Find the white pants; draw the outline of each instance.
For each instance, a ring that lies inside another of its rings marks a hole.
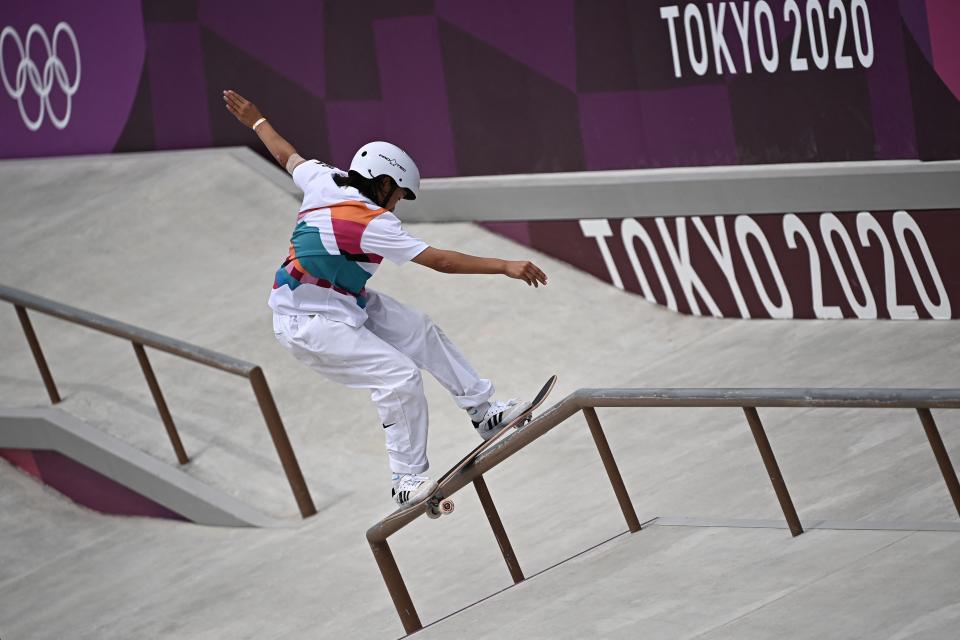
[[[461,409],[469,409],[489,400],[493,393],[493,386],[490,380],[480,378],[462,354],[428,316],[387,296],[368,290],[370,295],[366,310],[369,318],[363,326],[355,327],[317,315],[274,315],[274,332],[279,342],[301,362],[328,378],[350,387],[369,389],[385,432],[387,450],[391,471],[395,473],[423,473],[429,466],[426,450],[428,427],[428,408],[422,385],[420,369],[428,371],[450,392]]]

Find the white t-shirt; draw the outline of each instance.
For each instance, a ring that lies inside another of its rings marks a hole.
[[[289,315],[317,314],[358,327],[366,321],[366,282],[375,272],[384,257],[398,265],[411,260],[428,247],[426,243],[406,233],[395,215],[371,202],[352,187],[340,187],[333,180],[333,174],[346,175],[342,171],[312,159],[297,166],[292,173],[294,181],[304,194],[287,259],[276,273],[274,287],[269,299],[269,306],[276,312]]]

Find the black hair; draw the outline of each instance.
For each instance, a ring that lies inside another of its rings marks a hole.
[[[364,196],[374,203],[383,208],[386,202],[397,187],[392,178],[385,175],[378,176],[377,178],[367,178],[354,170],[350,170],[346,176],[340,174],[334,173],[333,178],[335,183],[341,187],[354,187]],[[386,186],[388,190],[382,200],[378,193],[378,186]],[[389,184],[382,182],[385,178]]]

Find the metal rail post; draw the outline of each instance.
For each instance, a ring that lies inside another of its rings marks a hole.
[[[594,407],[587,407],[582,410],[613,488],[630,531],[636,532],[641,530],[641,525],[610,448],[603,431]]]
[[[21,324],[30,348],[52,403],[57,404],[62,401],[59,394],[47,364],[38,340],[32,326],[25,308],[18,305],[14,305],[18,317]]]
[[[472,480],[483,508],[497,541],[514,583],[517,584],[525,579],[524,575],[512,547],[482,475]]]
[[[410,634],[422,629],[422,624],[408,592],[388,543],[384,541],[376,542],[368,541],[383,578],[406,633]]]
[[[316,509],[278,411],[262,370],[258,365],[250,371],[249,378],[260,408],[294,496],[303,518],[316,515]]]
[[[803,529],[775,457],[764,430],[757,411],[755,407],[742,407],[759,450],[768,474],[791,532],[794,537],[803,534]]]
[[[960,516],[960,484],[956,473],[943,442],[936,424],[929,409],[917,409],[921,421],[939,467],[943,476],[957,512]]]
[[[180,438],[174,422],[161,391],[160,387],[143,346],[136,342],[132,342],[138,360],[145,377],[178,460],[181,465],[189,463],[189,459]]]

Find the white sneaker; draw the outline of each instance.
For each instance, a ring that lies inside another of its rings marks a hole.
[[[521,402],[515,399],[511,399],[507,401],[498,401],[491,403],[483,416],[478,419],[470,418],[481,439],[488,440],[501,431],[504,427],[530,407],[530,402]]]
[[[393,481],[392,496],[398,505],[402,507],[415,502],[419,499],[431,495],[438,487],[437,482],[432,480],[425,476],[414,474],[393,474]]]

